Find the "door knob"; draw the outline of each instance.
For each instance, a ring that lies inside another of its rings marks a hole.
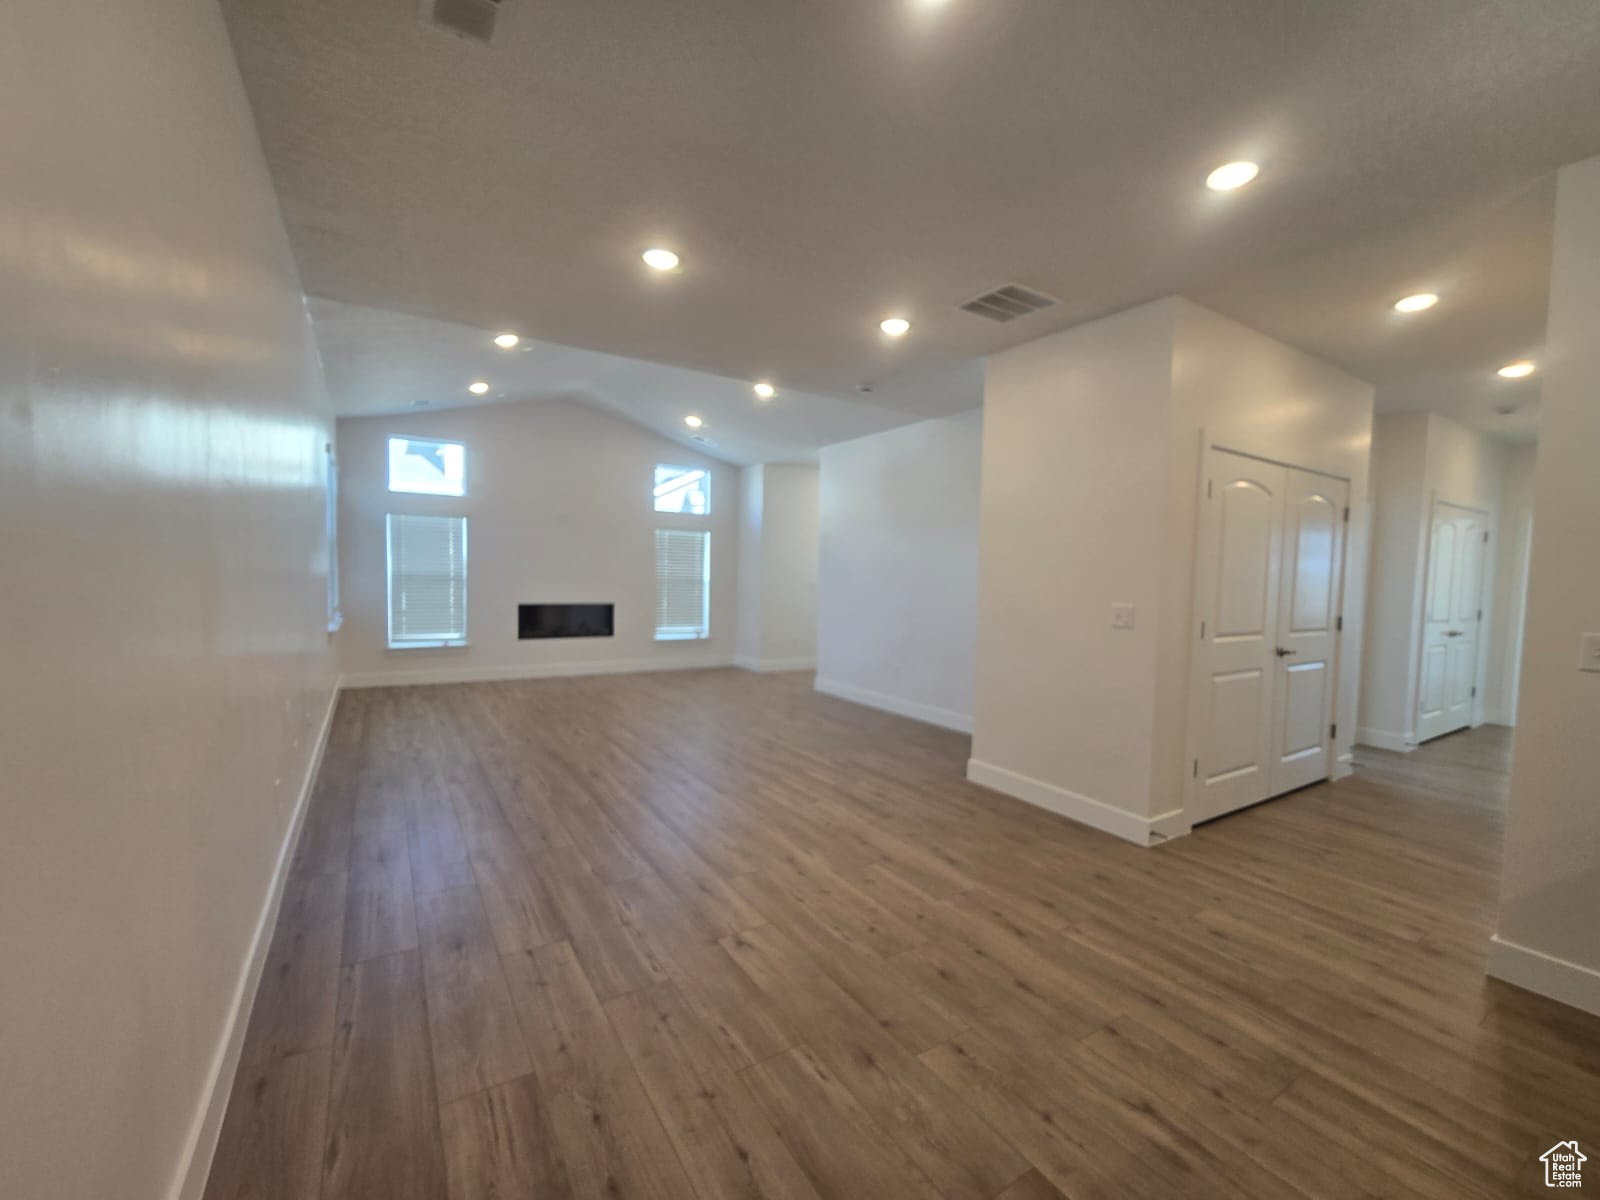
[[[1298,650],[1287,649],[1280,646],[1276,648],[1276,654],[1279,658],[1290,656],[1298,655]]]

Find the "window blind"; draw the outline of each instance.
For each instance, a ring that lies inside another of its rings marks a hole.
[[[400,648],[466,644],[466,581],[467,519],[463,517],[387,514],[388,565],[388,647]]]
[[[703,639],[709,637],[709,531],[657,529],[655,534],[656,606],[655,640],[678,640]]]

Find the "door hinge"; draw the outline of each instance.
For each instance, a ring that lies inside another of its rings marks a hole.
[[[1490,540],[1490,533],[1486,530],[1483,535],[1483,543],[1488,544]]]
[[[1199,763],[1198,759],[1195,759],[1193,765],[1193,777],[1198,778],[1198,771]]]
[[[1483,618],[1483,611],[1481,608],[1477,610],[1477,620],[1482,622]]]
[[[1203,642],[1206,639],[1207,623],[1204,619],[1201,623],[1200,632],[1200,637]]]
[[[1344,627],[1344,621],[1342,615],[1336,618],[1336,632],[1342,632]]]
[[[1207,480],[1207,499],[1213,499],[1213,493],[1214,481],[1209,479]]]
[[[1478,693],[1478,689],[1475,685],[1471,690],[1471,697],[1475,699]]]
[[[1330,726],[1330,739],[1337,739],[1338,733],[1338,726],[1336,722]]]
[[[1345,506],[1343,510],[1343,519],[1344,523],[1349,523],[1351,512],[1350,506]]]

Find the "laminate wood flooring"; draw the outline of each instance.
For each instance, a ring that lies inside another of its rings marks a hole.
[[[1048,1200],[1055,1197],[1493,1197],[1545,1194],[1537,1156],[1559,1139],[1600,1146],[1600,1021],[1484,978],[1493,919],[1509,756],[1509,731],[1485,727],[1402,756],[1362,750],[1355,777],[1265,804],[1142,850],[963,781],[967,738],[814,694],[808,677],[713,671],[345,692],[301,837],[209,1182],[208,1200],[712,1200],[729,1197],[799,1200]]]

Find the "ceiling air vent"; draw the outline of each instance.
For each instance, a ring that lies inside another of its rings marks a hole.
[[[420,16],[424,22],[462,37],[486,43],[491,42],[502,0],[420,0]]]
[[[958,306],[964,311],[998,322],[1008,322],[1055,305],[1057,300],[1016,284],[1008,284]]]

